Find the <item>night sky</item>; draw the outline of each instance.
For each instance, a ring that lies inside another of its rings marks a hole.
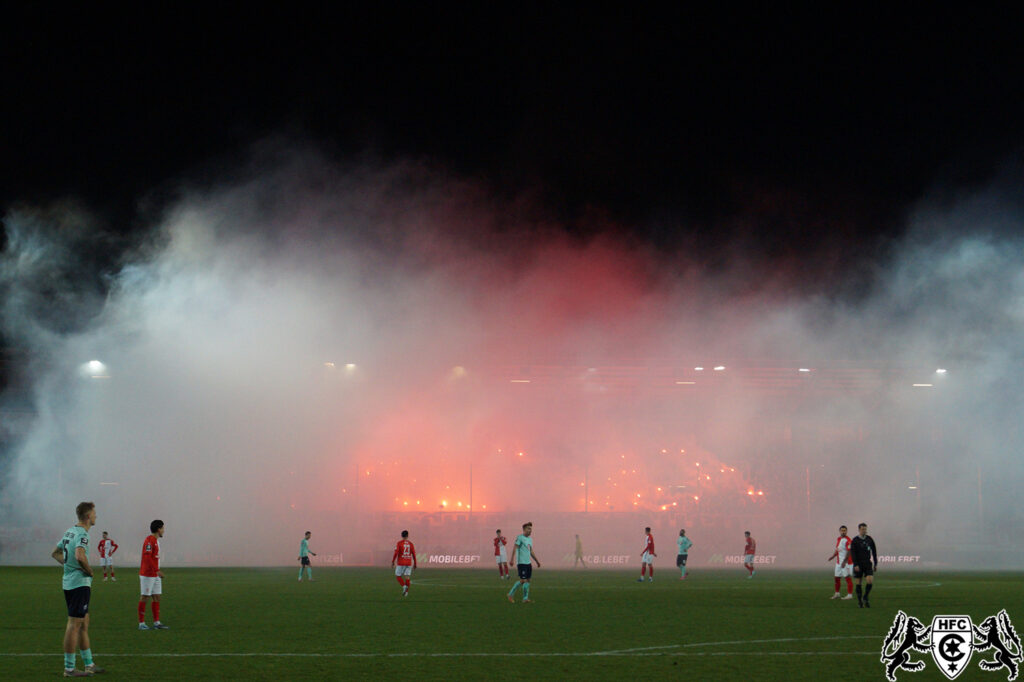
[[[583,235],[609,227],[662,250],[699,250],[730,241],[772,258],[816,250],[873,256],[904,228],[906,212],[927,194],[951,195],[982,185],[1015,161],[1024,135],[1024,71],[1012,16],[972,16],[947,10],[903,16],[881,8],[807,14],[774,6],[707,11],[577,13],[538,5],[491,5],[479,12],[395,3],[371,10],[316,3],[271,11],[217,12],[180,9],[161,15],[143,9],[104,15],[92,7],[53,5],[5,12],[0,47],[3,53],[3,156],[0,201],[4,208],[72,198],[95,211],[113,232],[129,233],[146,220],[139,204],[159,205],[181,180],[218,182],[261,140],[277,135],[315,145],[338,162],[416,160],[440,171],[479,182],[499,198],[528,196],[568,231]]]

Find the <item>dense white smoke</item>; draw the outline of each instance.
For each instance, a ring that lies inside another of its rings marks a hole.
[[[323,549],[356,558],[388,546],[369,519],[377,512],[473,512],[512,531],[524,515],[548,515],[563,547],[575,528],[597,529],[573,512],[647,512],[660,529],[685,525],[708,546],[733,550],[745,526],[793,565],[818,556],[839,524],[868,520],[883,550],[984,568],[1014,559],[996,540],[1023,517],[1013,495],[1024,479],[1018,436],[1020,341],[1024,326],[1024,258],[1015,208],[996,192],[913,215],[907,237],[853,287],[786,289],[767,263],[746,261],[725,272],[701,271],[685,253],[653,254],[608,235],[574,240],[526,206],[504,204],[473,185],[414,165],[339,170],[313,153],[288,153],[218,187],[184,190],[147,237],[116,259],[102,256],[112,245],[79,209],[14,210],[5,217],[8,245],[3,259],[4,329],[10,344],[27,350],[32,362],[24,370],[32,417],[12,434],[4,468],[5,523],[15,530],[0,561],[23,560],[40,552],[24,540],[40,528],[58,531],[80,499],[96,500],[102,527],[134,542],[157,516],[167,521],[169,546],[180,563],[288,562],[302,530],[312,528]],[[416,526],[423,541],[440,545],[452,540],[430,525]],[[633,551],[639,535],[629,529],[621,540]],[[981,550],[958,554],[968,536]],[[255,528],[266,541],[243,540]]]

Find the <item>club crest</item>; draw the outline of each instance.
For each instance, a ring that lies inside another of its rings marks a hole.
[[[931,636],[931,652],[934,660],[940,671],[949,679],[954,679],[962,673],[970,661],[973,650],[973,625],[969,616],[952,616],[945,615],[934,617],[930,628]]]
[[[914,653],[931,653],[935,664],[948,679],[953,680],[967,668],[976,650],[979,654],[978,666],[985,671],[1006,670],[1008,682],[1017,680],[1024,653],[1020,638],[1014,629],[1007,612],[1004,608],[998,614],[986,618],[976,626],[967,615],[937,615],[928,626],[911,615],[898,611],[891,627],[884,640],[880,660],[885,666],[886,679],[895,682],[897,671],[916,672],[926,668],[926,662]],[[988,652],[992,652],[992,658],[987,658]]]

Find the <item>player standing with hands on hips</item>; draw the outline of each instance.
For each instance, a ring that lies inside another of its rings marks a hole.
[[[96,522],[95,504],[91,502],[82,502],[76,508],[78,523],[66,531],[50,556],[63,566],[62,585],[66,602],[68,617],[63,643],[64,661],[64,677],[82,677],[105,672],[93,662],[88,630],[89,622],[89,607],[93,571],[88,561],[89,530]],[[84,670],[75,670],[75,650],[77,644],[83,658]]]

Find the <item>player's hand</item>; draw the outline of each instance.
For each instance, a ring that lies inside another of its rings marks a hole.
[[[855,575],[860,573],[860,567],[858,566],[854,566],[854,573]]]
[[[537,567],[540,568],[541,566],[541,564],[538,560],[537,562]]]
[[[163,571],[158,570],[157,575],[157,577],[162,579],[164,576],[162,572]]]

